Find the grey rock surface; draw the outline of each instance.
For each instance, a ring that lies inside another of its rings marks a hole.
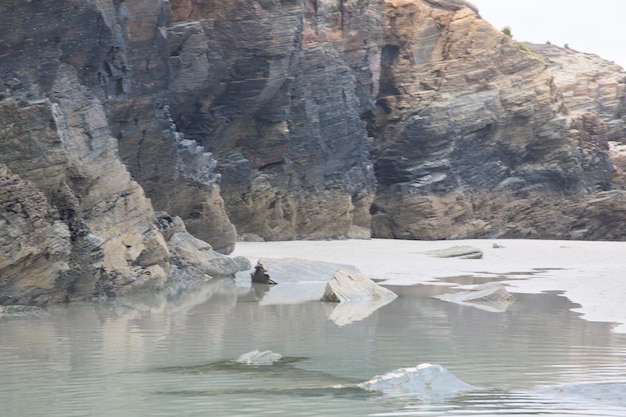
[[[435,295],[433,298],[462,305],[475,307],[484,310],[492,312],[505,312],[515,301],[515,297],[507,291],[505,286],[496,282],[479,285],[468,291],[462,291],[454,293]]]
[[[470,259],[481,259],[483,256],[483,252],[479,249],[469,246],[454,246],[449,248],[430,251],[426,253],[430,256],[440,258],[447,258]]]

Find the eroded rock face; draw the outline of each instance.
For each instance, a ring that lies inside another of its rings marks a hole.
[[[169,26],[171,78],[169,93],[173,119],[178,129],[216,155],[222,179],[222,192],[229,215],[241,234],[254,234],[267,239],[322,238],[352,236],[369,236],[369,206],[373,198],[374,176],[367,150],[367,133],[359,115],[372,106],[378,87],[380,48],[383,26],[381,1],[248,1],[214,2],[182,0],[172,2],[172,21]]]
[[[3,178],[0,216],[3,220],[0,269],[1,304],[43,304],[68,300],[123,294],[142,288],[153,288],[163,285],[169,266],[169,254],[164,241],[155,224],[152,206],[137,183],[133,181],[117,155],[117,145],[111,134],[102,102],[90,87],[98,78],[100,70],[107,72],[108,53],[115,48],[119,30],[115,17],[121,6],[112,2],[86,2],[67,7],[61,2],[50,0],[36,3],[10,2],[0,7],[4,20],[0,37],[0,55],[12,57],[0,62],[3,97],[0,101],[0,164]],[[106,90],[114,80],[103,76],[98,85]]]
[[[156,209],[166,211],[183,219],[190,233],[209,243],[217,250],[223,253],[232,253],[236,239],[236,231],[227,214],[220,194],[219,175],[215,172],[216,162],[212,154],[201,144],[183,134],[172,121],[172,109],[180,106],[180,100],[168,100],[178,94],[189,95],[198,87],[190,77],[185,88],[179,87],[180,79],[193,76],[193,71],[189,70],[183,74],[174,66],[170,66],[170,48],[177,48],[178,42],[175,36],[169,37],[167,27],[170,16],[169,2],[162,0],[133,0],[120,3],[118,15],[119,25],[123,33],[117,53],[117,65],[109,63],[109,67],[122,68],[109,77],[117,78],[119,89],[106,91],[107,112],[112,131],[119,141],[120,155],[135,179],[140,183]],[[218,77],[212,71],[210,77]]]
[[[624,121],[625,74],[620,68],[599,59],[549,46],[528,45],[543,61],[528,55],[517,43],[488,25],[468,2],[456,0],[267,0],[218,2],[211,0],[6,1],[0,4],[0,200],[0,303],[42,304],[69,299],[118,294],[163,284],[173,255],[155,221],[152,207],[182,218],[190,234],[177,246],[209,251],[231,252],[236,240],[235,223],[241,234],[266,239],[308,239],[370,236],[392,238],[530,237],[545,238],[626,239]]]
[[[169,266],[169,256],[164,240],[156,228],[151,205],[140,188],[130,177],[116,155],[115,143],[108,130],[103,110],[97,99],[88,97],[76,86],[76,72],[70,67],[61,64],[54,85],[55,102],[45,100],[29,105],[10,99],[0,102],[1,117],[6,124],[0,142],[0,159],[6,168],[8,184],[13,183],[20,193],[10,192],[3,196],[3,215],[9,227],[21,227],[20,239],[31,243],[31,249],[8,258],[8,263],[1,268],[3,280],[9,287],[3,288],[7,303],[49,303],[67,299],[120,294],[139,288],[162,286]],[[7,241],[8,251],[12,251],[11,246],[24,248],[12,241]]]
[[[57,281],[62,281],[69,270],[70,250],[70,233],[66,224],[60,221],[55,209],[49,205],[45,196],[31,183],[11,173],[5,165],[0,165],[0,305],[12,300],[17,304],[32,301],[36,303],[46,301],[60,286]]]
[[[569,112],[578,114],[593,113],[601,119],[606,126],[606,136],[609,141],[623,142],[626,137],[626,129],[624,107],[624,102],[626,90],[626,72],[619,65],[593,54],[584,53],[548,44],[538,44],[524,43],[530,50],[544,59],[566,105]]]
[[[583,196],[611,188],[613,169],[608,153],[607,139],[610,134],[606,122],[596,113],[570,111],[557,82],[544,62],[529,55],[515,42],[493,28],[470,8],[439,1],[387,0],[387,32],[383,48],[381,84],[378,103],[370,118],[370,129],[376,138],[374,153],[378,190],[373,206],[372,232],[375,236],[388,238],[431,239],[491,236],[524,237],[564,237],[570,234],[576,212],[553,207],[542,210],[547,201],[585,200]],[[552,226],[543,227],[541,217],[550,219]]]

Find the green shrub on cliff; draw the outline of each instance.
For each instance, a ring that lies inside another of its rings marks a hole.
[[[541,55],[535,53],[530,50],[525,44],[521,42],[517,42],[518,46],[529,56],[535,59],[537,59],[545,63],[545,58]]]

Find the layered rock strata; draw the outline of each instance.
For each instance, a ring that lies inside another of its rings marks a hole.
[[[171,77],[168,99],[171,104],[172,117],[178,129],[216,155],[222,180],[222,194],[229,214],[241,235],[255,235],[265,239],[327,238],[353,236],[369,236],[369,206],[373,198],[375,180],[367,148],[368,136],[359,115],[372,107],[377,91],[382,33],[382,2],[361,0],[339,1],[322,0],[292,1],[212,2],[179,0],[171,2],[172,18],[168,27]]]
[[[0,136],[0,163],[3,167],[2,217],[3,221],[0,269],[2,289],[2,303],[44,303],[98,296],[111,296],[142,288],[163,286],[169,266],[169,257],[167,247],[155,224],[152,208],[143,191],[130,177],[117,157],[115,142],[110,135],[102,107],[97,99],[84,95],[78,85],[76,72],[70,67],[61,63],[51,90],[56,102],[46,99],[28,102],[6,99],[0,102],[0,116],[4,124]]]
[[[48,0],[37,2],[5,2],[0,6],[3,22],[0,32],[0,183],[0,304],[44,304],[79,299],[125,294],[141,289],[163,287],[170,269],[170,251],[155,219],[152,205],[119,159],[118,143],[112,135],[109,119],[112,108],[127,98],[131,87],[130,68],[126,56],[126,23],[132,17],[123,2],[105,1],[70,2]],[[196,149],[182,141],[169,141],[164,147],[175,151],[170,153],[179,157],[191,148],[191,155],[199,154]],[[192,163],[200,158],[193,156]]]
[[[369,126],[376,139],[373,154],[378,185],[377,195],[372,208],[372,231],[376,237],[419,239],[436,239],[491,236],[553,238],[580,238],[601,239],[607,237],[582,226],[578,213],[595,200],[594,193],[611,190],[614,170],[608,151],[607,138],[619,134],[619,122],[610,129],[598,112],[571,112],[555,77],[544,60],[530,54],[516,42],[494,29],[472,9],[455,2],[402,0],[386,0],[387,31],[383,48],[380,94],[376,108],[371,112]],[[618,100],[614,98],[610,118],[614,119]],[[616,97],[623,85],[614,83]],[[618,207],[621,200],[616,197],[614,205]]]
[[[237,263],[212,252],[230,253],[237,238],[235,224],[244,237],[270,240],[358,237],[375,237],[406,238],[516,237],[606,239],[626,239],[626,165],[624,107],[626,73],[597,57],[547,45],[521,45],[491,27],[469,2],[457,0],[268,0],[218,2],[211,0],[45,0],[27,2],[11,0],[0,5],[0,200],[0,302],[37,304],[110,295],[163,286],[169,271],[203,277],[237,270]],[[177,231],[154,218],[153,209],[170,212]]]
[[[117,38],[113,56],[105,64],[104,77],[108,83],[115,82],[114,87],[108,87],[101,92],[107,105],[107,112],[112,131],[119,142],[120,155],[135,179],[139,182],[157,209],[166,211],[183,218],[190,233],[211,244],[219,252],[229,253],[233,250],[236,239],[236,231],[225,210],[224,203],[220,195],[219,176],[215,171],[216,162],[212,154],[200,144],[181,133],[171,118],[171,108],[181,104],[176,100],[168,100],[168,96],[175,96],[177,91],[176,68],[170,66],[170,39],[167,26],[170,14],[169,2],[162,0],[133,0],[119,3],[114,14],[120,34]],[[185,95],[191,92],[184,89],[180,94]]]

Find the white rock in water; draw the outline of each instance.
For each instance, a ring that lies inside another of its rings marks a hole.
[[[505,312],[509,306],[515,302],[515,297],[507,291],[502,284],[495,282],[479,285],[469,291],[447,294],[434,295],[433,298],[462,305],[472,306],[484,310],[492,312]]]
[[[386,300],[390,301],[396,298],[396,294],[389,290],[380,286],[363,274],[357,272],[338,269],[327,284],[325,292],[322,301],[338,302],[342,303],[347,302],[369,302],[373,301]]]
[[[426,364],[428,363],[412,367],[396,369],[375,377],[358,385],[361,388],[370,391],[378,391],[386,394],[399,395],[414,395],[432,397],[441,397],[452,396],[464,391],[470,391],[480,389],[459,379],[442,366],[437,364]]]
[[[254,350],[241,355],[234,361],[242,364],[259,366],[258,365],[266,366],[264,365],[271,365],[276,362],[282,359],[282,355],[273,352],[268,350],[262,352],[258,350]]]
[[[396,294],[389,290],[380,286],[363,274],[353,271],[347,271],[340,268],[329,281],[326,286],[322,301],[333,302],[339,303],[328,317],[339,326],[343,326],[361,320],[370,316],[373,312],[397,298]]]

